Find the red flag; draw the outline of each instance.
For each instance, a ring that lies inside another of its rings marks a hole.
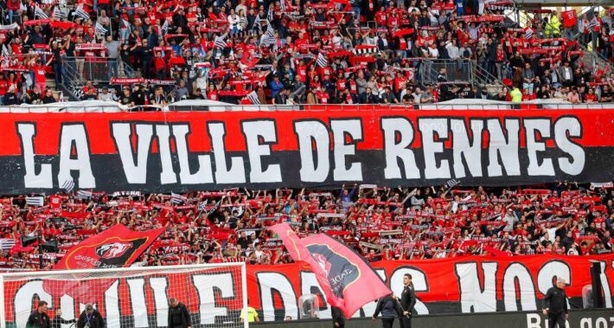
[[[101,268],[116,268],[128,266],[132,264],[158,237],[166,229],[164,228],[148,231],[140,232],[133,231],[120,224],[118,224],[100,233],[88,238],[83,241],[69,250],[59,263],[54,266],[53,270],[71,270]]]
[[[574,10],[569,10],[567,11],[563,11],[561,14],[563,22],[564,27],[569,28],[571,28],[577,25],[577,18],[576,11]]]
[[[165,228],[141,232],[132,231],[120,223],[102,232],[86,239],[69,250],[59,263],[54,266],[53,270],[71,270],[105,268],[116,268],[129,266],[155,241]],[[96,303],[96,298],[101,297],[101,293],[96,293],[91,291],[105,291],[117,278],[102,279],[94,274],[78,273],[73,275],[69,279],[45,280],[43,284],[44,290],[55,296],[69,295],[83,303]]]
[[[368,303],[391,293],[389,289],[377,274],[363,258],[343,244],[334,239],[323,234],[314,235],[301,239],[295,234],[287,224],[278,224],[269,228],[276,233],[283,242],[292,258],[296,261],[303,261],[309,264],[316,275],[318,282],[330,304],[341,309],[345,317],[349,318],[364,305]]]

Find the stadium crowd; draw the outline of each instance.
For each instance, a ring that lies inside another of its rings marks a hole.
[[[4,197],[0,199],[0,219],[1,245],[0,268],[25,269],[50,268],[69,249],[81,241],[119,223],[138,231],[166,227],[165,231],[136,264],[145,266],[210,262],[243,261],[255,264],[287,263],[292,261],[277,238],[265,228],[279,222],[287,222],[302,236],[319,232],[338,238],[372,260],[428,259],[471,255],[494,256],[518,256],[536,254],[564,254],[575,256],[613,252],[614,190],[612,184],[586,186],[566,183],[536,188],[523,187],[505,188],[467,188],[451,183],[447,186],[424,188],[379,188],[373,185],[356,185],[335,190],[291,190],[260,191],[232,189],[214,192],[194,192],[183,194],[142,194],[138,192],[119,192],[110,194],[80,190],[76,192],[55,194],[45,197]]]
[[[557,98],[571,102],[611,102],[614,88],[614,74],[607,65],[603,67],[586,65],[580,44],[610,60],[613,56],[612,10],[578,18],[575,13],[540,10],[529,14],[530,20],[521,26],[511,24],[503,14],[515,9],[512,2],[477,0],[409,0],[387,1],[376,0],[290,1],[221,0],[149,1],[79,0],[68,8],[61,2],[9,0],[3,3],[5,25],[0,28],[0,48],[3,54],[0,99],[4,105],[47,103],[55,101],[53,92],[46,90],[46,74],[54,75],[56,86],[96,76],[110,84],[83,84],[79,93],[82,99],[114,100],[126,105],[162,105],[181,99],[206,99],[245,104],[260,103],[288,104],[305,103],[333,103],[340,104],[375,103],[402,104],[429,103],[457,98],[480,98],[517,101],[529,99]],[[486,73],[480,84],[469,78],[470,62]],[[492,93],[483,85],[494,80],[502,81],[508,86]],[[444,66],[438,66],[440,60],[448,61]]]

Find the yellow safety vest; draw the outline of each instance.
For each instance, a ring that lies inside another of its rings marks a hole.
[[[511,99],[512,97],[512,102],[517,103],[521,102],[522,100],[522,93],[518,88],[514,88],[510,93]]]

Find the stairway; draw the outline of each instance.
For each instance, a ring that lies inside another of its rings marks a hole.
[[[46,87],[51,90],[52,90],[54,97],[59,101],[68,101],[69,99],[64,94],[61,90],[56,90],[56,85],[54,77],[46,75]],[[63,98],[65,99],[61,99],[61,95]]]

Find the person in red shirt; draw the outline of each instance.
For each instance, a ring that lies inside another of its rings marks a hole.
[[[375,15],[375,20],[378,25],[386,25],[387,17],[386,9],[383,5]]]
[[[206,95],[207,99],[217,101],[219,100],[219,95],[214,83],[210,82],[209,81],[208,89]]]
[[[167,75],[166,73],[167,71],[167,62],[160,51],[157,51],[155,55],[154,61],[154,65],[156,73],[156,77],[160,79],[165,79]]]
[[[315,88],[315,94],[317,98],[321,104],[327,104],[329,101],[329,96],[327,92],[323,91],[322,91],[320,87],[316,87],[318,88]]]
[[[93,85],[92,81],[87,81],[85,86],[82,88],[83,94],[87,94],[91,92],[97,93],[97,90]]]
[[[342,91],[346,89],[346,79],[345,79],[342,71],[341,70],[338,74],[336,81],[336,87],[338,91]]]
[[[598,99],[597,98],[594,88],[590,87],[592,88],[589,88],[588,93],[584,95],[584,102],[587,103],[596,103]]]
[[[15,21],[18,21],[21,13],[21,1],[19,0],[7,0],[6,3],[6,8],[8,11],[8,15],[9,21],[11,24]]]
[[[52,209],[57,209],[61,208],[62,202],[63,200],[61,196],[57,195],[51,195],[50,197],[49,195],[48,201],[49,207]]]
[[[40,58],[38,58],[32,67],[34,74],[35,85],[37,85],[42,91],[46,90],[46,70],[52,59],[50,59],[48,63],[43,64]]]
[[[7,92],[9,85],[7,81],[4,77],[1,77],[0,80],[0,104],[4,104],[4,97]]]

